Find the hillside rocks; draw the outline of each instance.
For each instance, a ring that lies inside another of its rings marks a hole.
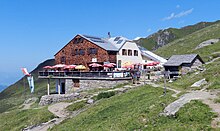
[[[72,100],[75,99],[80,98],[80,94],[78,93],[73,93],[71,94],[59,94],[61,95],[57,94],[49,95],[42,96],[40,101],[39,104],[39,105],[43,106],[59,102],[68,100]]]
[[[195,49],[195,50],[198,49],[203,48],[203,47],[211,45],[216,43],[220,41],[220,39],[212,39],[205,41],[199,44]]]
[[[162,30],[158,32],[159,33],[155,35],[157,35],[156,39],[157,38],[156,42],[157,40],[157,44],[154,48],[155,51],[156,49],[165,45],[169,43],[169,41],[175,38],[176,37],[171,31],[167,30]]]
[[[161,113],[161,115],[168,116],[175,116],[175,115],[179,110],[182,107],[187,103],[188,103],[192,100],[202,100],[213,99],[217,96],[210,94],[212,93],[201,91],[196,91],[192,92],[185,94],[184,95],[180,97],[181,98],[177,100],[170,104],[164,109],[163,113]]]
[[[207,82],[205,78],[203,79],[202,79],[196,82],[192,85],[190,86],[193,87],[201,87],[203,85],[207,84]]]

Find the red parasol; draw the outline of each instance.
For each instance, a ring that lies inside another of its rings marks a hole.
[[[91,64],[89,64],[89,66],[94,67],[102,67],[102,65],[101,64],[93,63]]]
[[[153,63],[148,63],[144,65],[148,66],[152,66],[156,65],[152,62]]]
[[[53,67],[51,66],[44,66],[43,69],[53,69]]]
[[[77,66],[75,65],[68,65],[64,66],[64,69],[73,69]]]
[[[109,64],[104,64],[103,67],[107,67],[111,68],[117,65],[114,63],[107,63]]]
[[[63,68],[67,65],[63,64],[58,64],[54,66],[52,67],[54,68]]]

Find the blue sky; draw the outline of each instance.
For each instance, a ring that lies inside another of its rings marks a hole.
[[[85,34],[103,37],[107,37],[107,32],[111,32],[112,37],[118,35],[133,39],[137,37],[145,37],[161,29],[172,27],[181,27],[203,21],[217,21],[220,17],[219,10],[220,0],[165,0],[105,0],[61,0],[9,0],[0,0],[0,43],[1,47],[0,58],[0,74],[5,74],[0,76],[0,84],[11,84],[23,75],[20,70],[21,67],[26,67],[30,70],[34,69],[39,63],[49,58],[53,58],[53,55],[62,47],[77,34]]]

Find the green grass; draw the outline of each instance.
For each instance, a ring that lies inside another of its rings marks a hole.
[[[51,119],[55,118],[55,116],[47,110],[47,107],[43,107],[45,108],[37,109],[19,110],[14,110],[7,113],[1,113],[0,116],[0,130],[5,131],[19,131],[24,128],[30,126],[39,124],[43,122],[46,122]]]
[[[220,103],[220,98],[217,98],[215,99],[214,100],[215,103]]]
[[[33,94],[30,93],[30,90],[28,86],[27,79],[26,77],[21,79],[14,84],[10,86],[0,93],[0,113],[5,112],[5,111],[18,108],[26,99],[33,97],[40,97],[47,94],[47,82],[46,80],[38,79],[38,71],[41,70],[42,70],[43,66],[48,65],[54,65],[54,59],[50,59],[52,60],[48,60],[40,64],[39,65],[36,69],[34,69],[31,73],[34,77],[35,86],[35,90]],[[51,86],[54,87],[54,88],[51,88],[51,91],[55,91],[55,83],[56,82],[51,80]],[[25,84],[25,89],[24,86],[24,82]]]
[[[97,99],[98,100],[105,98],[109,98],[115,95],[116,93],[113,91],[109,91],[111,92],[102,92],[98,94]]]
[[[202,42],[211,39],[220,38],[220,23],[215,23],[217,24],[212,25],[197,31],[180,39],[178,39],[162,47],[155,51],[155,53],[165,57],[165,58],[169,58],[171,56],[175,54],[180,54],[195,53],[200,54],[200,55],[205,61],[209,61],[211,59],[213,51],[214,52],[219,52],[220,50],[220,42],[203,48],[197,49],[199,50],[193,50]]]
[[[74,103],[70,105],[66,108],[68,111],[75,111],[81,109],[86,106],[86,101],[80,101],[75,103]]]
[[[112,89],[121,88],[125,86],[125,85],[129,85],[131,83],[121,83],[123,84],[118,84],[112,88],[96,88],[83,91],[80,93],[91,94],[92,94],[105,91]]]
[[[163,32],[169,32],[169,36],[168,39],[164,39],[165,42],[168,43],[169,43],[175,40],[185,37],[187,35],[189,35],[204,28],[214,24],[219,23],[219,21],[215,21],[217,22],[201,22],[194,25],[184,27],[179,29],[175,28],[169,28],[164,30],[160,30],[154,34],[153,34],[149,37],[145,38],[141,38],[141,39],[137,41],[138,44],[144,47],[149,50],[155,49],[153,48],[157,47],[157,45],[158,37],[161,36],[163,37],[165,33]]]
[[[168,104],[175,100],[171,97],[171,93],[169,90],[166,96],[161,96],[163,93],[163,89],[159,88],[155,88],[148,86],[144,86],[139,88],[138,88],[119,95],[116,95],[108,99],[103,99],[93,106],[87,109],[87,110],[76,117],[65,121],[51,129],[54,130],[76,130],[81,131],[85,130],[98,131],[112,130],[117,131],[132,130],[156,130],[154,131],[162,130],[160,131],[167,130],[209,130],[211,120],[214,115],[210,110],[210,108],[198,101],[193,101],[182,108],[179,111],[176,118],[172,117],[165,117],[159,115]]]
[[[155,51],[155,53],[167,58],[175,54],[186,54],[195,53],[200,55],[205,62],[211,61],[212,60],[220,56],[220,42],[216,43],[212,45],[208,46],[195,50],[196,47],[202,42],[207,40],[212,39],[220,38],[220,24],[219,22],[215,22],[215,24],[213,24],[207,27],[194,32],[189,35],[185,35],[185,36],[179,39],[177,39],[170,43],[162,47]],[[196,75],[192,73],[185,75],[181,76],[183,77],[177,80],[172,83],[168,83],[168,86],[184,91],[185,90],[196,90],[196,88],[191,88],[190,86],[194,83],[204,78],[208,81],[209,86],[208,89],[220,89],[220,61],[219,59],[214,62],[210,64],[206,65],[205,64],[206,71],[200,73]]]

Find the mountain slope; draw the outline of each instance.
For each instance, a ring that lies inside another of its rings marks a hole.
[[[53,59],[49,59],[38,65],[31,73],[34,77],[35,87],[35,92],[32,94],[31,94],[28,86],[27,79],[28,78],[24,77],[18,81],[14,84],[10,86],[4,90],[0,93],[0,113],[5,111],[9,109],[19,105],[23,103],[25,99],[29,98],[30,97],[39,97],[45,94],[46,94],[47,90],[46,85],[46,81],[41,79],[38,79],[38,71],[43,69],[44,66],[49,65],[53,65],[55,64],[55,60]],[[24,88],[25,86],[25,90]]]
[[[4,90],[7,86],[3,85],[0,85],[0,92]]]
[[[201,55],[200,56],[206,61],[208,61],[212,59],[215,53],[218,53],[220,50],[220,42],[213,44],[209,46],[198,49],[195,48],[201,43],[207,40],[214,39],[219,39],[220,37],[220,24],[219,22],[217,23],[212,25],[197,31],[191,34],[176,40],[162,47],[154,52],[166,58],[170,57],[171,55],[178,54],[196,53]]]
[[[183,37],[197,31],[212,25],[220,22],[218,21],[214,22],[201,22],[194,25],[187,26],[179,29],[175,28],[170,28],[162,30],[160,30],[157,32],[145,38],[142,38],[138,40],[136,40],[137,43],[142,46],[148,49],[149,50],[155,50],[175,40]]]

